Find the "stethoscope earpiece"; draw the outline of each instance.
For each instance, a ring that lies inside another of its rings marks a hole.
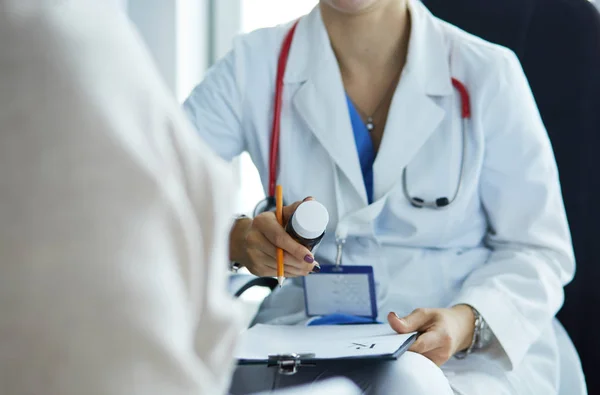
[[[410,199],[411,205],[417,208],[422,208],[425,206],[425,202],[423,199],[415,197],[414,197]]]
[[[437,199],[436,200],[436,205],[438,208],[442,208],[448,206],[450,203],[449,199],[446,197],[441,197]]]
[[[441,197],[435,200],[435,203],[427,203],[424,199],[416,197],[414,197],[410,199],[412,206],[413,206],[417,208],[429,207],[434,208],[443,208],[449,205],[450,204],[450,200],[446,197]]]

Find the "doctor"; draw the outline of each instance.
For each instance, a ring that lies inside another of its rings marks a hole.
[[[221,157],[230,160],[247,150],[258,168],[266,191],[271,190],[270,160],[273,119],[281,118],[276,179],[289,203],[313,196],[330,210],[330,229],[316,256],[291,240],[279,227],[272,212],[238,220],[231,232],[230,258],[261,276],[275,276],[275,246],[286,250],[286,277],[303,276],[323,265],[334,263],[340,246],[343,265],[370,265],[374,268],[380,317],[399,332],[422,332],[412,349],[395,363],[378,366],[332,366],[277,380],[280,387],[340,373],[353,379],[369,393],[446,394],[557,394],[559,358],[552,322],[563,301],[563,287],[575,273],[574,259],[552,149],[517,57],[507,49],[487,43],[433,17],[417,0],[322,0],[314,10],[295,24],[260,30],[241,37],[185,102],[185,109],[201,135]],[[263,303],[256,322],[291,324],[306,321],[302,283],[293,279]],[[233,393],[243,393],[273,385],[265,368],[239,368],[234,379]],[[285,61],[286,41],[290,43],[287,63],[277,79],[278,62]],[[288,206],[288,216],[298,203]]]

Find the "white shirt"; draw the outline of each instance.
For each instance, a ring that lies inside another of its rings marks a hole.
[[[226,243],[230,218],[230,176],[228,168],[202,144],[153,68],[150,59],[114,2],[98,1],[0,0],[0,393],[4,395],[75,395],[224,394],[234,365],[232,354],[240,324],[231,299],[226,292]]]

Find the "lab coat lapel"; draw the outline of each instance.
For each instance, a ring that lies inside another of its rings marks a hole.
[[[290,54],[285,80],[286,84],[301,83],[293,98],[293,107],[310,132],[315,136],[328,153],[337,167],[348,180],[363,202],[367,205],[367,198],[347,105],[341,74],[320,14],[318,5],[311,14],[301,20],[296,33]]]
[[[445,116],[445,110],[436,103],[441,97],[451,95],[452,91],[449,57],[449,50],[446,46],[443,33],[434,18],[420,2],[412,0],[409,2],[411,17],[411,34],[407,61],[398,86],[393,98],[379,151],[374,164],[374,188],[375,198],[379,199],[401,181],[403,168],[407,166],[438,127]]]
[[[428,96],[421,92],[413,79],[407,78],[400,82],[398,90],[393,99],[380,148],[374,164],[374,191],[376,200],[382,196],[400,182],[403,169],[407,166],[436,129],[444,117],[445,111],[440,107]]]

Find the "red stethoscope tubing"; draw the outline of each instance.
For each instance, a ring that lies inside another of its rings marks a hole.
[[[285,37],[279,57],[278,61],[275,94],[274,112],[271,136],[269,163],[269,197],[275,196],[276,178],[278,159],[279,142],[281,123],[282,101],[284,77],[291,47],[298,21],[296,21]]]
[[[273,118],[271,136],[269,162],[269,182],[268,189],[269,197],[275,197],[276,177],[278,162],[279,141],[281,130],[281,118],[284,78],[290,51],[294,35],[299,21],[296,21],[286,35],[282,45],[278,61],[275,91],[274,113]],[[469,119],[471,115],[470,96],[464,84],[455,78],[451,78],[452,86],[459,92],[461,100],[461,119]]]

